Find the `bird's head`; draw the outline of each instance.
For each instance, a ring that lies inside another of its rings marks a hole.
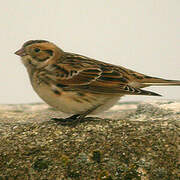
[[[63,51],[54,44],[45,40],[31,40],[26,42],[25,42],[22,47],[22,48],[15,52],[15,54],[21,57],[23,63],[26,67],[33,66],[31,67],[41,68],[45,66],[54,62],[54,60],[59,59],[57,58],[63,55]]]

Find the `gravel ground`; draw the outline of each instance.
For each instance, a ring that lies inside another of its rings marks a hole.
[[[180,101],[155,101],[146,103],[136,102],[122,103],[118,104],[108,111],[96,117],[88,117],[86,122],[81,123],[74,126],[63,126],[50,119],[53,117],[65,117],[65,115],[49,107],[45,104],[4,105],[0,105],[0,180],[8,179],[27,180],[80,180],[161,180],[176,180],[180,178],[179,165],[179,152],[178,148],[179,142]]]

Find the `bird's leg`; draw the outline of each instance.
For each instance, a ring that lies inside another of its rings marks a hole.
[[[99,104],[98,106],[96,106],[91,109],[90,109],[84,113],[82,114],[76,114],[64,119],[60,118],[53,118],[51,119],[61,124],[62,125],[76,125],[78,123],[85,122],[85,118],[84,120],[85,116],[86,116],[92,112],[100,106]]]
[[[53,120],[60,123],[65,124],[70,124],[74,122],[75,120],[76,122],[76,120],[80,115],[81,114],[76,114],[71,116],[67,118],[62,119],[64,118],[52,118],[52,120]]]

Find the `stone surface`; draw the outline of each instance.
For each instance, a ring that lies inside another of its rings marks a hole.
[[[80,179],[95,179],[99,180],[103,179],[108,180],[112,179],[116,180],[127,179],[157,180],[178,179],[179,152],[178,148],[179,142],[180,102],[176,101],[155,101],[145,103],[137,102],[121,103],[116,105],[110,110],[96,117],[88,117],[86,122],[78,124],[74,127],[70,126],[63,126],[51,120],[50,117],[65,117],[65,115],[49,107],[45,104],[4,105],[0,105],[0,179],[18,179],[22,180],[31,179],[52,179],[63,180]]]

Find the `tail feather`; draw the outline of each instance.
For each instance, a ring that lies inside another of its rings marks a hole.
[[[180,81],[178,80],[169,80],[160,78],[145,76],[143,80],[142,79],[140,83],[145,87],[150,86],[180,86]]]
[[[143,83],[144,85],[151,86],[180,86],[180,81],[172,80],[161,80],[163,81],[151,82],[147,82]]]
[[[140,93],[137,95],[141,95],[154,96],[163,96],[159,94],[154,92],[140,89]]]

